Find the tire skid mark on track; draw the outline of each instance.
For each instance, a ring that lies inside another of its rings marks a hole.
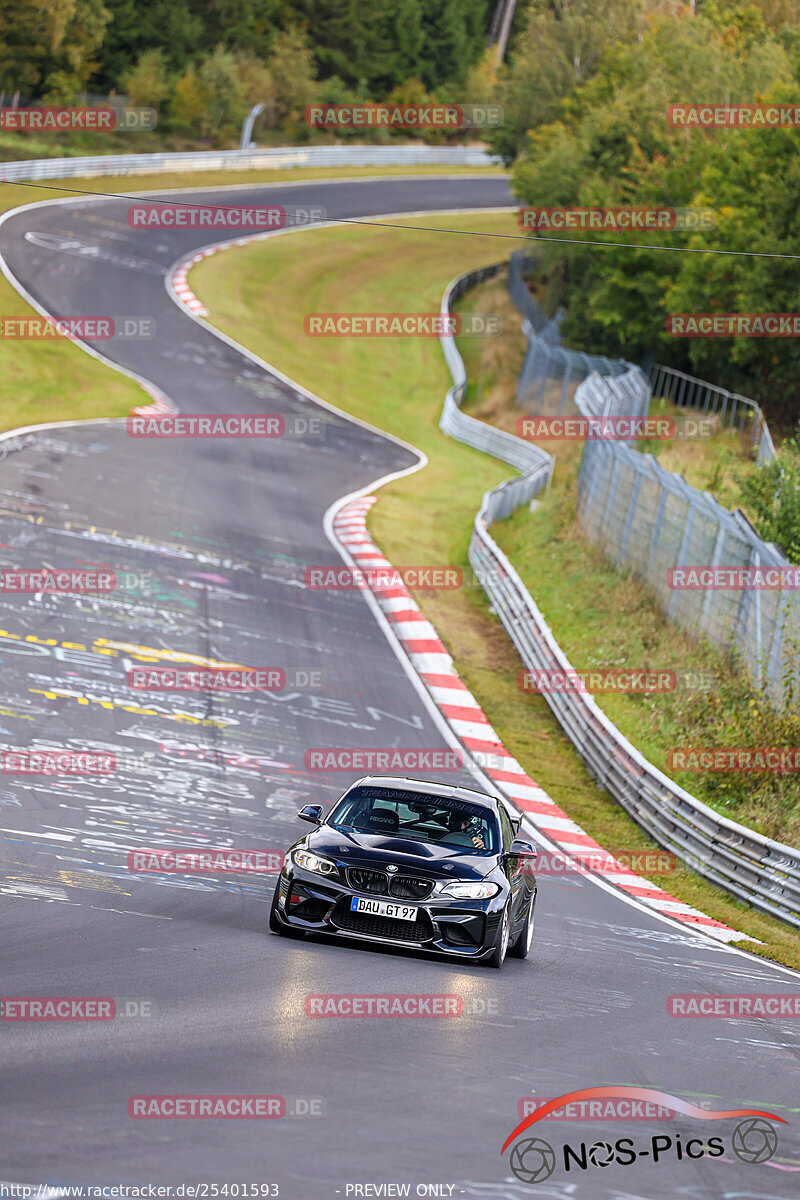
[[[578,861],[606,852],[532,780],[499,739],[479,705],[457,674],[453,661],[431,623],[423,616],[405,584],[399,581],[387,587],[370,589],[437,707],[468,754],[473,755],[485,774],[524,815],[565,854]],[[744,935],[685,903],[615,860],[602,872],[607,881],[649,907],[724,942],[745,939]],[[392,571],[392,566],[372,540],[366,529],[366,515],[378,497],[365,496],[344,505],[333,519],[334,534],[359,567],[382,567]]]

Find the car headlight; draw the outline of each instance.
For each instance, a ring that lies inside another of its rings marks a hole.
[[[442,885],[437,889],[439,894],[448,896],[457,899],[486,899],[499,893],[501,889],[497,883],[483,881],[467,882],[460,882],[454,881]]]
[[[337,866],[333,861],[306,850],[296,850],[292,852],[292,858],[294,863],[306,870],[324,875],[332,875],[337,873]]]

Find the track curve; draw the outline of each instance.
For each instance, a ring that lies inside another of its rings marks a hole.
[[[329,410],[188,318],[165,292],[164,277],[174,262],[209,241],[208,231],[152,232],[146,243],[126,225],[124,200],[105,198],[36,206],[10,214],[0,226],[0,249],[7,269],[39,306],[56,315],[107,313],[155,318],[155,339],[97,345],[114,363],[147,379],[184,411],[312,414],[326,422],[325,440],[134,442],[117,422],[45,431],[0,462],[0,542],[4,565],[104,563],[127,575],[128,593],[100,599],[0,595],[0,657],[6,687],[0,713],[1,743],[108,747],[121,761],[114,778],[32,782],[4,777],[0,800],[3,995],[108,995],[152,1001],[154,1015],[98,1025],[1,1023],[3,1179],[79,1183],[277,1182],[282,1197],[314,1200],[346,1194],[347,1184],[439,1184],[472,1198],[531,1195],[512,1175],[499,1147],[517,1123],[517,1101],[614,1080],[707,1098],[711,1108],[763,1107],[787,1117],[776,1160],[757,1169],[734,1158],[652,1162],[555,1176],[538,1194],[561,1197],[787,1197],[797,1193],[796,1020],[680,1021],[666,1017],[666,996],[676,992],[799,992],[796,976],[678,929],[584,879],[542,881],[533,958],[495,972],[370,950],[278,941],[265,933],[270,883],[189,882],[131,875],[124,864],[131,846],[211,843],[282,848],[298,834],[294,814],[301,803],[333,800],[351,778],[309,775],[304,750],[315,745],[442,747],[444,734],[359,592],[309,592],[301,584],[305,563],[340,563],[323,531],[323,514],[339,498],[417,463],[413,450]],[[494,207],[512,202],[504,179],[434,178],[313,183],[193,193],[208,203],[322,204],[332,218],[439,209]],[[127,667],[166,652],[327,674],[325,688],[281,696],[145,701],[125,685]],[[326,1101],[326,1117],[274,1121],[132,1121],[125,1108],[131,1094],[270,1093]],[[312,1020],[304,1014],[306,993],[458,993],[479,1012],[457,1020]],[[552,1141],[640,1136],[620,1122],[546,1125]],[[698,1125],[680,1118],[672,1126],[693,1137]]]

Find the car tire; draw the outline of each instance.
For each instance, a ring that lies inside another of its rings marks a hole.
[[[522,960],[526,959],[530,952],[534,933],[535,919],[535,893],[529,905],[524,924],[512,947],[508,951],[509,955]]]
[[[305,940],[307,935],[305,929],[299,929],[283,923],[278,914],[278,908],[277,903],[279,891],[279,884],[278,884],[273,895],[269,916],[269,929],[272,934],[282,937],[295,940]]]
[[[269,915],[269,929],[272,934],[279,936],[284,936],[285,932],[278,916],[277,905],[280,884],[278,883],[273,894]]]
[[[510,933],[510,906],[508,903],[503,911],[500,934],[497,945],[488,960],[488,965],[497,969],[501,968],[505,959],[508,949],[508,944]]]

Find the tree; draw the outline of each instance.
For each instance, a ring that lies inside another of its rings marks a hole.
[[[277,31],[283,7],[280,0],[189,0],[190,9],[201,24],[202,31],[197,45],[198,49],[210,51],[219,46],[232,51],[244,52],[263,59],[267,57]]]
[[[700,207],[718,210],[717,229],[692,235],[660,231],[657,236],[595,232],[560,235],[595,242],[649,242],[667,249],[618,245],[586,246],[550,241],[534,243],[563,284],[558,300],[569,309],[562,330],[569,345],[640,361],[650,354],[763,401],[774,415],[777,383],[794,398],[800,373],[800,355],[791,339],[678,339],[665,333],[665,318],[669,312],[800,311],[794,261],[680,253],[681,246],[798,252],[800,181],[793,130],[694,130],[670,127],[665,120],[666,105],[696,94],[696,79],[704,80],[704,102],[752,102],[754,97],[797,104],[800,86],[793,81],[795,62],[761,20],[737,14],[733,25],[703,17],[657,18],[640,40],[611,46],[594,77],[568,92],[558,108],[560,118],[529,133],[513,173],[515,195],[530,205]],[[774,80],[783,81],[772,92],[765,91]]]
[[[432,92],[449,81],[462,86],[468,70],[480,57],[488,39],[489,21],[489,7],[485,0],[421,0],[424,41],[421,79]]]
[[[170,94],[171,90],[167,75],[165,56],[161,49],[153,49],[145,52],[134,66],[124,73],[119,81],[123,90],[129,96],[130,104],[134,107],[151,107],[158,110]]]
[[[101,0],[0,0],[0,89],[12,92],[18,90],[33,96],[50,94],[58,102],[69,102],[85,87],[96,68],[96,55],[111,15]]]
[[[612,47],[634,41],[641,28],[641,6],[639,0],[535,0],[528,11],[527,24],[517,37],[509,65],[501,71],[497,100],[504,107],[505,123],[491,138],[492,148],[510,163],[522,150],[527,132],[556,118],[565,97],[595,74],[605,55]]]
[[[275,96],[275,121],[283,125],[290,136],[308,135],[304,119],[304,110],[316,100],[316,90],[314,60],[304,32],[295,27],[277,35],[268,62],[269,71],[274,82]]]
[[[210,100],[207,87],[195,67],[190,67],[177,83],[175,89],[170,111],[171,123],[181,131],[198,135],[202,133],[206,113]]]
[[[191,11],[188,0],[147,0],[146,5],[139,0],[103,0],[112,16],[99,52],[98,86],[106,88],[118,87],[123,74],[149,50],[162,50],[168,71],[177,75],[183,74],[200,47],[203,28],[203,19]]]

